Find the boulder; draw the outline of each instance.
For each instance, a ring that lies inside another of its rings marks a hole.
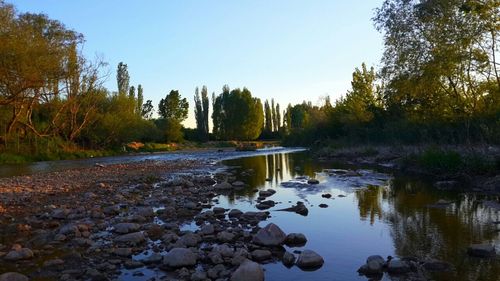
[[[291,233],[287,235],[285,240],[285,244],[289,246],[302,246],[306,244],[307,240],[307,239],[304,234],[300,233]]]
[[[125,243],[138,244],[144,242],[145,240],[144,234],[141,232],[132,232],[134,233],[130,233],[122,235],[121,235],[115,238],[114,241],[120,243]]]
[[[0,275],[0,281],[29,281],[29,278],[26,276],[20,273],[14,272],[8,272]]]
[[[385,262],[384,258],[378,255],[372,255],[367,258],[366,263],[365,265],[361,266],[358,270],[358,272],[362,274],[367,275],[379,274],[383,272],[383,267]]]
[[[428,271],[438,272],[449,271],[452,269],[452,265],[449,263],[448,262],[434,259],[428,259],[430,260],[426,260],[423,264],[423,267]]]
[[[309,179],[307,182],[307,183],[312,185],[319,184],[319,180],[315,179]]]
[[[392,259],[388,262],[388,266],[387,270],[389,273],[393,273],[400,274],[407,273],[411,270],[409,264],[404,261],[400,259],[398,259],[394,258],[396,259]]]
[[[254,235],[253,240],[254,243],[265,246],[278,246],[282,245],[285,241],[286,237],[286,235],[278,226],[273,223],[269,223],[268,225],[261,229]]]
[[[114,232],[122,234],[125,234],[138,231],[140,229],[140,225],[136,223],[119,223],[113,226],[113,228]]]
[[[240,264],[240,265],[236,270],[231,276],[230,280],[233,281],[264,281],[264,272],[262,266],[257,263],[247,260]]]
[[[230,183],[226,182],[223,182],[216,184],[214,187],[215,190],[223,191],[225,190],[229,190],[233,189],[233,187]]]
[[[196,265],[197,259],[197,255],[190,250],[185,248],[174,248],[168,252],[168,254],[163,257],[163,264],[170,267],[175,268],[188,267]]]
[[[292,266],[295,262],[295,256],[291,253],[287,251],[286,251],[283,256],[282,259],[283,264],[288,267]]]
[[[496,254],[495,248],[493,245],[489,244],[473,244],[468,247],[467,252],[470,256],[486,258],[494,257]]]
[[[14,261],[20,260],[29,259],[33,258],[34,254],[30,249],[26,248],[19,248],[21,249],[16,249],[9,252],[4,258],[5,260]]]
[[[305,250],[300,253],[300,254],[297,260],[296,264],[299,268],[304,269],[315,269],[319,268],[324,264],[324,260],[320,255],[315,252],[311,250]]]
[[[262,261],[267,260],[272,258],[272,253],[268,250],[262,250],[258,249],[251,252],[252,259],[256,261]]]

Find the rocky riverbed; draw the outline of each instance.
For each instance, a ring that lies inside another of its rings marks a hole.
[[[246,212],[215,207],[217,195],[230,193],[243,187],[245,183],[235,180],[232,174],[227,172],[212,174],[198,168],[208,164],[201,161],[145,161],[139,163],[121,164],[69,170],[59,172],[0,179],[0,215],[2,230],[0,234],[0,280],[93,280],[132,279],[143,277],[149,273],[162,280],[264,280],[265,275],[261,263],[280,262],[289,267],[295,265],[305,270],[313,270],[322,266],[323,258],[312,250],[288,252],[282,246],[304,245],[308,239],[301,233],[284,233],[277,225],[270,223],[261,228],[258,223],[266,220],[270,214],[264,211]],[[258,201],[262,204],[270,204],[274,190],[263,190]],[[198,226],[194,232],[185,228],[194,222]]]

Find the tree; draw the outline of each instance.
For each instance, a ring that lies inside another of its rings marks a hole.
[[[129,93],[129,84],[130,76],[129,76],[127,64],[122,63],[121,61],[118,65],[117,70],[117,76],[118,93],[122,95],[125,95]]]
[[[202,89],[201,93],[203,117],[204,141],[209,139],[209,105],[208,90],[206,86],[203,86]]]
[[[197,86],[195,89],[195,94],[194,99],[195,105],[194,109],[196,124],[198,138],[201,139],[204,137],[204,117],[203,113],[202,102],[199,94],[199,90]]]
[[[244,140],[252,140],[257,138],[261,133],[263,125],[263,111],[261,101],[257,98],[253,98],[249,90],[245,88],[241,89],[234,89],[229,92],[229,87],[224,86],[223,91],[220,95],[215,98],[213,114],[214,130],[217,138],[221,139]]]
[[[264,131],[268,134],[270,134],[272,131],[273,124],[272,123],[272,113],[271,108],[269,104],[268,100],[266,100],[264,105],[265,123]]]
[[[179,141],[182,139],[182,135],[181,128],[182,130],[181,122],[187,118],[189,105],[186,98],[182,98],[177,90],[171,90],[169,94],[163,99],[161,99],[158,108],[159,115],[165,120],[166,141]]]
[[[144,117],[144,116],[142,113],[144,97],[143,94],[143,89],[141,84],[139,84],[137,90],[136,112],[139,116]]]
[[[145,104],[144,103],[141,110],[141,114],[142,118],[147,119],[149,119],[148,120],[152,118],[152,115],[154,111],[154,107],[152,104],[152,100],[147,100]]]
[[[276,110],[274,100],[272,97],[271,102],[271,131],[273,132],[277,131],[277,126],[278,126],[276,118]]]
[[[275,123],[277,124],[276,126],[276,130],[279,131],[280,131],[281,127],[281,115],[279,103],[276,104],[275,116],[276,120]]]
[[[135,100],[135,88],[136,87],[132,86],[129,88],[128,97],[129,95],[129,99],[134,100]]]

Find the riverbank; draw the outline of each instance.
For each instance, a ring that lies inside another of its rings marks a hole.
[[[288,266],[296,265],[306,269],[321,266],[323,259],[312,251],[304,251],[298,257],[284,250],[281,245],[295,242],[297,234],[292,233],[287,235],[274,223],[262,228],[257,225],[269,217],[269,212],[245,212],[214,207],[219,200],[215,197],[242,189],[246,184],[234,180],[235,176],[228,172],[220,172],[212,176],[207,170],[213,163],[201,160],[149,161],[135,163],[103,165],[0,179],[0,224],[0,273],[15,272],[16,274],[0,275],[0,279],[17,277],[21,280],[86,280],[140,279],[146,274],[154,274],[159,277],[186,280],[226,279],[245,280],[246,276],[253,276],[251,280],[263,280],[264,272],[260,262],[279,261],[287,254],[286,262]],[[261,202],[274,193],[270,190],[261,194]],[[190,223],[198,224],[199,230],[191,231]],[[306,237],[298,235],[301,241]]]
[[[321,161],[334,161],[343,162],[355,165],[371,166],[385,169],[392,172],[425,177],[434,183],[436,188],[446,190],[472,191],[496,195],[500,194],[500,147],[496,146],[439,146],[431,145],[409,146],[369,146],[341,147],[324,145],[315,147],[312,151],[315,158]]]

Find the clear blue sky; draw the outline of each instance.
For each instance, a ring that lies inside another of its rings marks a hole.
[[[89,57],[101,56],[109,65],[110,76],[105,86],[112,91],[116,90],[116,66],[121,60],[128,65],[132,85],[143,84],[145,99],[152,99],[155,105],[172,89],[178,89],[190,102],[190,116],[184,124],[189,127],[194,127],[192,107],[195,86],[207,85],[209,92],[218,94],[225,83],[232,88],[247,86],[253,95],[265,99],[274,98],[283,108],[289,103],[295,104],[307,100],[317,104],[321,96],[330,95],[334,100],[350,88],[351,73],[364,62],[375,67],[379,64],[382,51],[382,37],[374,28],[371,19],[376,8],[381,6],[383,0],[238,0],[170,0],[127,1],[121,0],[26,0],[8,1],[16,6],[20,12],[41,12],[64,23],[68,27],[85,35],[84,53]]]

